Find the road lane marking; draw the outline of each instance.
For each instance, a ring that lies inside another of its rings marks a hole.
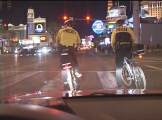
[[[45,91],[52,92],[56,91],[56,92],[60,91],[61,86],[63,86],[63,82],[61,78],[61,73],[58,74],[58,75],[53,78],[53,79],[48,81],[47,84],[42,87],[39,91]]]
[[[148,61],[144,60],[146,61],[135,61],[135,63],[138,62],[136,63],[141,62],[162,62],[161,60],[153,61]]]
[[[1,80],[1,90],[2,90],[14,84],[27,78],[38,73],[39,72],[25,72],[27,73],[23,73],[19,75],[17,75],[11,78],[3,80],[2,82]]]
[[[143,65],[157,70],[162,70],[161,68],[156,67],[149,65]]]
[[[1,72],[61,72],[59,71],[33,71],[29,70],[31,71],[0,71]]]
[[[104,89],[113,89],[117,87],[117,81],[115,76],[109,71],[101,71],[96,73],[98,74],[98,75]]]

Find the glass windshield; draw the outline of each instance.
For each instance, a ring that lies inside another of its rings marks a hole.
[[[117,3],[110,1],[30,1],[12,1],[11,6],[7,4],[3,3],[0,12],[1,31],[0,37],[1,59],[1,98],[3,98],[15,95],[31,93],[36,91],[49,92],[74,91],[74,90],[83,91],[91,90],[96,92],[100,90],[116,90],[121,89],[130,90],[134,89],[147,90],[162,90],[162,33],[161,35],[162,27],[162,7],[160,6],[162,2],[150,11],[148,8],[149,2],[141,3],[141,11],[136,15],[133,9],[133,4],[130,5],[130,2],[119,1],[118,6],[120,7],[114,7]],[[124,23],[120,27],[116,24],[116,20],[120,18],[124,19]],[[67,20],[71,20],[74,24],[68,21],[66,24],[63,23]],[[120,10],[124,14],[119,14]],[[146,17],[144,13],[148,15]]]

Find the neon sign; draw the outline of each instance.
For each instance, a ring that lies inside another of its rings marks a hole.
[[[33,40],[31,39],[22,39],[24,40],[20,40],[19,43],[22,44],[33,44]]]
[[[45,42],[47,38],[45,37],[47,36],[41,36],[40,39],[42,42]]]
[[[11,41],[16,42],[20,41],[18,40],[20,39],[14,39]]]
[[[40,43],[40,37],[39,36],[36,36],[32,37],[32,38],[35,44],[36,43]]]
[[[36,24],[35,28],[35,32],[40,33],[44,32],[44,28],[43,24],[39,23],[37,24]]]
[[[103,33],[103,32],[106,27],[104,26],[102,21],[98,20],[97,20],[93,23],[92,28],[92,29],[96,34],[100,34]]]

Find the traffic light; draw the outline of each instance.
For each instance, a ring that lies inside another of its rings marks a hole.
[[[8,26],[9,25],[5,24],[3,25],[5,30],[8,30]]]
[[[7,8],[10,9],[11,7],[11,1],[7,1]]]
[[[87,15],[86,20],[88,20],[89,22],[90,18],[89,15],[88,17]]]
[[[4,24],[4,27],[7,27],[7,24]]]
[[[66,20],[67,20],[67,16],[64,16],[63,19]]]

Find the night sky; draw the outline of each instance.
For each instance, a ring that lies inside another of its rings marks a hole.
[[[35,13],[35,18],[39,17],[46,18],[46,21],[47,23],[51,21],[51,20],[63,23],[63,16],[66,14],[68,16],[80,19],[85,19],[88,14],[92,19],[105,20],[106,20],[107,12],[107,5],[108,1],[12,1],[12,5],[10,10],[9,11],[4,3],[3,8],[4,9],[0,11],[0,19],[4,20],[3,21],[3,24],[8,23],[6,24],[10,23],[14,25],[25,24],[27,23],[27,9],[29,8],[33,8]],[[78,31],[82,39],[85,35],[95,34],[91,28],[94,21],[89,21],[89,23],[87,23],[87,21],[76,20],[78,21],[75,21],[76,24],[74,28]],[[128,1],[123,1],[119,3],[121,4],[119,5],[126,5],[127,7],[127,13],[129,19],[132,15],[132,11],[130,8],[130,2]]]

